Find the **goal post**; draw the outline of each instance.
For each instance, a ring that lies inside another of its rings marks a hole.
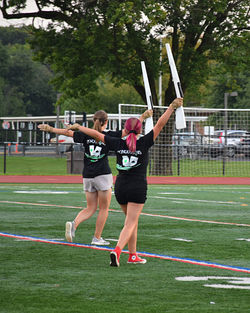
[[[246,132],[250,132],[250,109],[228,109],[226,113],[224,109],[203,108],[191,107],[184,107],[186,119],[186,129],[176,130],[175,125],[175,117],[174,113],[157,138],[154,145],[150,149],[150,154],[148,170],[148,175],[165,176],[246,176],[250,169],[250,161],[249,163],[250,150],[245,151],[241,149],[240,143]],[[119,104],[119,129],[122,129],[126,120],[130,117],[138,117],[147,109],[147,105],[131,104]],[[153,115],[154,125],[167,108],[163,106],[154,106],[154,113]],[[227,132],[225,135],[225,118],[227,118]],[[143,126],[143,135],[144,133],[144,124]]]
[[[148,171],[149,169],[149,175],[173,176],[172,163],[172,138],[174,130],[175,120],[173,115],[157,138],[154,145],[150,150],[150,155]],[[135,117],[139,118],[142,113],[147,109],[147,105],[125,104],[119,104],[119,129],[122,129],[127,118],[131,117]],[[153,119],[155,124],[159,118],[165,111],[168,107],[158,106],[154,106],[154,112]],[[145,134],[145,123],[143,123],[143,129],[142,133]]]

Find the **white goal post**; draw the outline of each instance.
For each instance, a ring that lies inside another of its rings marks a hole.
[[[224,109],[184,107],[186,119],[186,129],[176,130],[174,120],[174,116],[166,125],[160,134],[150,152],[149,175],[172,176],[221,176],[225,175],[230,176],[246,176],[246,173],[250,171],[250,156],[247,151],[240,150],[240,141],[245,132],[250,132],[250,109],[231,109],[226,111]],[[119,128],[121,130],[127,118],[132,117],[138,117],[147,109],[147,105],[127,104],[119,104]],[[167,108],[163,106],[154,106],[154,124]],[[225,129],[225,123],[227,126],[227,135],[220,131]],[[223,144],[226,138],[227,145]]]

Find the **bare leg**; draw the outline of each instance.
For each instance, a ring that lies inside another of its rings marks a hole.
[[[134,254],[136,253],[137,241],[137,235],[138,225],[138,221],[137,224],[134,228],[132,232],[131,236],[128,242],[128,249],[130,254]]]
[[[129,248],[132,249],[130,252],[135,253],[134,249],[136,249],[137,231],[138,220],[141,212],[143,208],[144,204],[141,204],[129,202],[127,205],[127,209],[125,206],[121,206],[124,212],[125,209],[126,211],[126,216],[124,226],[120,234],[117,246],[122,250],[129,241]]]
[[[99,211],[96,222],[96,227],[94,236],[98,239],[100,239],[103,230],[108,216],[108,210],[110,205],[112,193],[112,189],[110,188],[109,190],[105,191],[98,191],[99,209]]]
[[[75,228],[76,230],[79,225],[79,224],[88,219],[96,212],[98,203],[98,193],[96,192],[85,192],[86,196],[87,204],[87,208],[84,209],[79,212],[74,221],[75,221]]]

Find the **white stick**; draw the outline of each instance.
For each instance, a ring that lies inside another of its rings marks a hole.
[[[170,46],[167,42],[166,47],[167,53],[173,81],[177,98],[183,97],[183,94],[180,81],[176,67],[175,63]],[[186,128],[186,122],[183,107],[181,107],[176,110],[176,128],[179,129]]]
[[[153,110],[153,105],[151,92],[149,83],[148,78],[144,61],[141,61],[142,72],[143,76],[144,85],[148,110]],[[145,134],[149,133],[153,128],[153,119],[154,118],[150,117],[146,119],[145,124]]]

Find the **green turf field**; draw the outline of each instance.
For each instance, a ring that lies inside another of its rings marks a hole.
[[[182,262],[151,257],[146,257],[148,263],[144,265],[127,264],[127,254],[122,254],[119,268],[109,267],[109,252],[94,249],[30,241],[0,236],[0,313],[68,313],[89,312],[104,313],[108,312],[121,313],[131,312],[150,313],[168,312],[193,313],[250,313],[250,186],[186,186],[150,185],[148,193],[148,199],[140,219],[138,237],[138,251],[158,255],[209,262],[239,268],[246,268],[249,272],[242,272],[199,265]],[[86,204],[81,185],[0,184],[0,234],[7,233],[55,240],[62,243],[64,239],[64,226],[66,221],[74,218],[82,206]],[[102,236],[111,240],[111,247],[114,247],[123,224],[124,218],[113,196],[109,216]],[[78,227],[75,242],[88,245],[93,237],[96,215]]]

